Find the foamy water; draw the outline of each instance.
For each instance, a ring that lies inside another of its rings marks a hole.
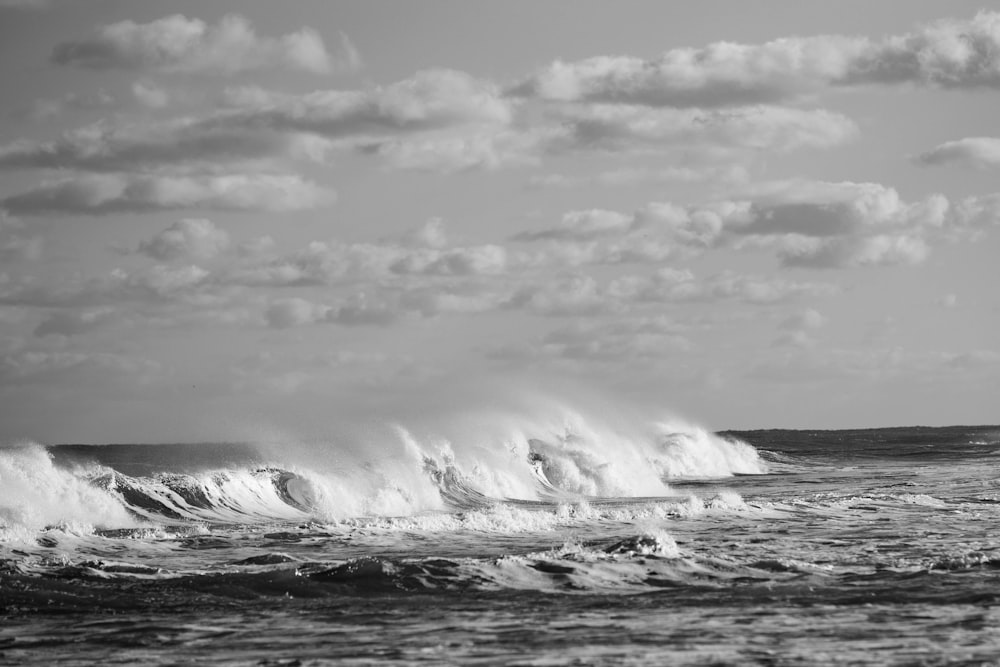
[[[0,450],[0,662],[257,662],[280,659],[345,663],[450,664],[902,664],[987,663],[1000,649],[994,629],[1000,579],[1000,483],[995,479],[996,428],[906,429],[811,433],[780,431],[720,435],[671,419],[613,421],[570,411],[528,418],[497,412],[432,425],[391,422],[368,430],[363,441],[101,447],[18,444]]]

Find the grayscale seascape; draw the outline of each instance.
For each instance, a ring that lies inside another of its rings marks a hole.
[[[1000,666],[1000,5],[979,0],[697,0],[0,0],[0,665],[521,665]]]

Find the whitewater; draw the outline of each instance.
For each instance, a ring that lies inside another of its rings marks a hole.
[[[1000,587],[1000,480],[1000,426],[714,433],[674,417],[540,405],[526,411],[465,411],[458,417],[360,423],[323,437],[252,442],[88,445],[18,442],[0,448],[0,664],[519,664],[997,664]]]

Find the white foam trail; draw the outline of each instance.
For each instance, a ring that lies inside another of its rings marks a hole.
[[[736,492],[722,491],[706,500],[693,495],[686,498],[651,502],[647,499],[630,504],[605,506],[584,501],[542,507],[500,503],[473,510],[455,513],[438,512],[407,516],[353,519],[340,524],[369,531],[438,533],[465,531],[487,533],[510,534],[553,531],[559,528],[596,522],[612,522],[632,524],[658,524],[665,520],[692,518],[709,514],[759,513],[761,511],[746,504]]]

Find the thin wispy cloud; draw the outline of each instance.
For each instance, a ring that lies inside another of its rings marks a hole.
[[[1000,138],[988,137],[970,137],[943,143],[919,155],[915,159],[917,163],[928,166],[951,165],[979,168],[987,168],[1000,166]]]
[[[335,192],[294,175],[275,175],[265,174],[231,175],[203,178],[109,174],[105,175],[87,175],[45,183],[33,189],[0,200],[0,206],[14,214],[22,216],[45,215],[104,215],[190,209],[277,212],[310,209],[330,204],[335,200]]]
[[[100,26],[89,39],[63,42],[55,46],[51,58],[55,64],[93,69],[122,69],[184,73],[226,73],[273,68],[297,69],[317,74],[327,74],[338,66],[337,60],[328,52],[321,35],[309,27],[278,37],[260,36],[246,18],[234,14],[226,15],[214,25],[198,19],[176,14],[146,23],[138,23],[127,20]],[[356,50],[345,37],[344,68],[353,69],[360,65],[360,58]]]

